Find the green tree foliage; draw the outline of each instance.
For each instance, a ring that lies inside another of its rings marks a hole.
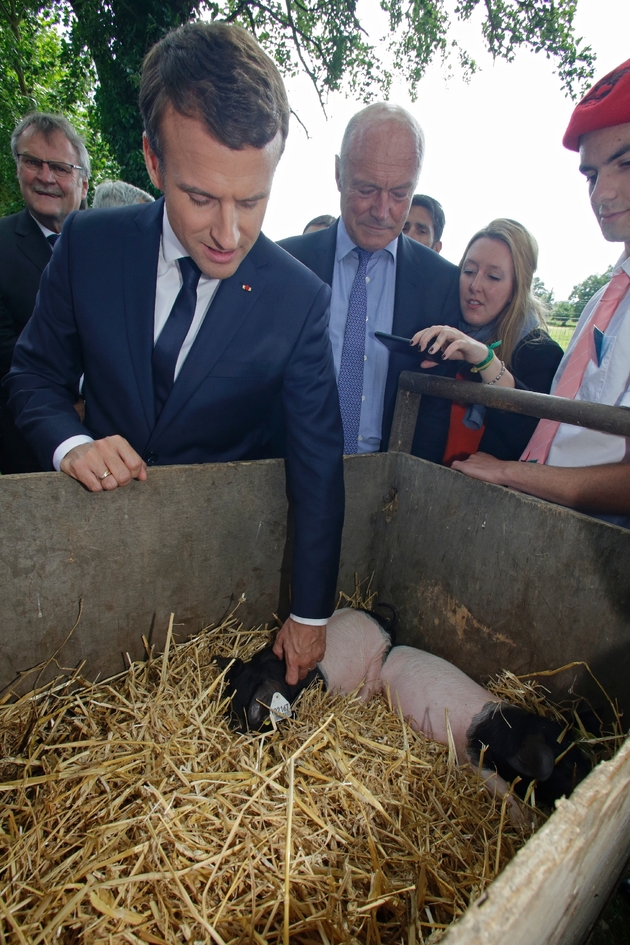
[[[136,104],[139,69],[145,53],[164,32],[196,16],[239,23],[251,31],[287,76],[303,70],[309,75],[322,101],[327,91],[344,90],[365,101],[376,95],[387,96],[394,71],[405,76],[413,94],[430,61],[436,56],[446,59],[454,51],[466,73],[476,70],[475,62],[449,39],[450,20],[443,0],[380,0],[389,23],[389,64],[380,61],[362,26],[354,0],[136,0],[69,0],[74,16],[72,33],[92,54],[100,81],[95,96],[103,132],[116,156],[125,179],[143,187],[148,184],[139,149],[140,125]],[[491,54],[510,60],[522,45],[555,59],[563,87],[572,95],[581,90],[592,74],[593,54],[573,35],[574,0],[463,0],[455,9],[455,17],[465,21],[478,11],[483,17],[483,33]]]
[[[77,103],[78,80],[83,77],[90,88],[85,113],[90,117],[93,102],[100,130],[119,166],[123,178],[144,188],[148,184],[140,151],[141,128],[137,109],[138,77],[144,54],[166,31],[194,17],[237,22],[250,30],[288,76],[304,70],[310,77],[323,104],[327,91],[343,90],[366,102],[377,95],[386,98],[395,72],[407,80],[412,96],[429,63],[437,56],[446,62],[455,57],[467,75],[476,70],[475,61],[450,37],[451,18],[463,21],[479,16],[485,42],[492,55],[510,61],[521,46],[552,58],[564,89],[573,96],[582,90],[592,74],[593,54],[572,31],[576,0],[458,0],[450,15],[444,0],[379,0],[388,24],[386,61],[380,59],[360,20],[356,0],[46,0],[41,4],[18,0],[0,0],[0,28],[8,33],[13,7],[20,6],[22,32],[32,37],[49,16],[61,17],[67,32],[56,31],[60,64],[69,70],[64,87],[68,105]],[[20,88],[19,67],[26,65],[19,55],[13,55],[14,83],[21,107],[26,93]],[[92,62],[98,81],[93,82]]]
[[[570,302],[566,301],[560,301],[555,303],[550,313],[548,320],[549,324],[565,326],[571,326],[576,324],[577,320],[574,309]]]
[[[57,6],[22,0],[0,0],[0,60],[2,64],[2,80],[0,84],[0,216],[15,211],[23,206],[16,177],[15,164],[10,152],[10,139],[13,128],[24,115],[33,110],[61,112],[71,120],[86,139],[96,176],[117,171],[107,145],[102,141],[92,97],[96,76],[91,54],[63,29],[63,10]]]
[[[554,301],[554,292],[546,287],[543,281],[539,277],[535,276],[532,285],[532,290],[533,294],[548,306],[552,306]]]
[[[579,319],[586,305],[599,289],[608,283],[612,276],[613,267],[609,266],[605,273],[591,275],[582,282],[574,286],[567,301],[560,301],[553,305],[550,316],[550,322],[559,325],[575,325]]]
[[[590,276],[582,282],[574,286],[569,297],[569,301],[573,308],[576,318],[579,318],[585,306],[597,291],[609,282],[612,276],[613,267],[609,266],[607,270],[602,274],[596,274]]]

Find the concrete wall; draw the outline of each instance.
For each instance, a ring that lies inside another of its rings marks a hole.
[[[149,480],[111,493],[91,494],[61,474],[0,477],[0,686],[6,686],[21,671],[49,657],[66,638],[83,599],[82,621],[59,655],[60,664],[72,667],[85,658],[88,676],[122,670],[124,652],[140,657],[143,633],[161,648],[170,612],[174,610],[180,639],[223,616],[242,593],[246,598],[238,613],[246,624],[271,621],[273,613],[287,608],[286,502],[282,461],[150,469]],[[606,687],[630,709],[630,534],[581,515],[465,477],[405,454],[348,457],[345,462],[347,506],[339,586],[350,593],[356,572],[362,578],[375,571],[374,587],[401,611],[401,640],[439,653],[478,678],[507,667],[517,673],[556,667],[571,660],[588,660]],[[572,670],[563,681],[566,689],[576,673]]]
[[[384,536],[377,565],[378,583],[382,596],[401,607],[401,640],[436,653],[453,662],[477,679],[507,668],[518,674],[559,667],[571,661],[586,661],[612,696],[618,698],[630,720],[630,532],[586,516],[503,488],[469,479],[454,471],[436,466],[400,453],[392,484],[397,489],[398,509]],[[573,668],[561,676],[542,681],[558,694],[566,694],[577,676],[580,689],[602,701],[594,686],[585,686],[583,670]]]
[[[111,674],[124,669],[124,652],[137,659],[143,654],[142,634],[161,649],[171,611],[176,614],[176,631],[180,638],[218,620],[244,595],[238,614],[246,625],[273,621],[273,612],[288,611],[288,555],[285,551],[287,512],[283,461],[275,461],[150,469],[148,481],[107,493],[91,494],[66,476],[51,473],[0,477],[0,688],[13,681],[19,672],[43,661],[57,650],[74,624],[83,600],[82,620],[59,655],[60,663],[69,668],[86,659],[86,675]],[[355,570],[363,575],[374,569],[376,552],[369,550],[384,486],[380,481],[390,461],[384,454],[348,469],[348,526],[345,533],[341,585],[351,591]]]

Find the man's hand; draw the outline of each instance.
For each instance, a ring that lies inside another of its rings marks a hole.
[[[126,486],[133,478],[143,481],[147,479],[146,464],[125,439],[117,434],[106,438],[77,446],[68,452],[61,462],[60,470],[79,481],[90,491],[94,492],[115,490],[118,486]]]
[[[284,658],[287,666],[286,679],[287,684],[294,685],[300,680],[304,679],[310,670],[314,669],[317,663],[323,659],[326,647],[326,625],[312,625],[298,623],[289,618],[284,624],[277,636],[273,648],[274,654],[280,659]]]
[[[514,464],[499,460],[492,456],[483,452],[479,452],[472,455],[467,459],[463,461],[454,461],[451,468],[461,472],[470,477],[491,483],[501,485],[509,485],[506,478],[507,467]]]

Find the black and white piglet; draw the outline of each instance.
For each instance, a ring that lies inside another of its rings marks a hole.
[[[233,694],[232,713],[240,728],[258,729],[265,721],[275,693],[280,693],[290,704],[315,677],[323,678],[327,691],[344,694],[358,690],[365,702],[376,692],[388,692],[393,706],[401,711],[415,729],[444,744],[448,744],[447,717],[459,761],[477,767],[483,750],[483,776],[488,786],[504,795],[508,783],[520,776],[517,793],[524,794],[530,781],[537,780],[536,799],[548,803],[561,796],[570,794],[574,786],[587,775],[591,767],[577,746],[573,746],[557,722],[533,714],[503,702],[452,664],[427,652],[408,646],[392,646],[391,636],[372,615],[352,609],[342,609],[333,615],[328,624],[325,657],[307,679],[290,688],[284,680],[285,664],[274,656],[270,648],[263,650],[248,663],[237,662],[227,674],[228,694]]]
[[[363,684],[362,696],[366,701],[379,687],[378,678],[384,659],[392,645],[392,633],[396,616],[387,619],[375,613],[347,608],[334,612],[328,623],[325,658],[303,680],[292,686],[285,683],[286,663],[275,656],[270,646],[260,651],[247,663],[237,658],[226,674],[226,694],[232,696],[231,713],[233,724],[241,731],[260,730],[269,718],[269,710],[276,695],[276,704],[284,701],[293,704],[299,694],[316,679],[323,679],[326,689],[346,694],[353,691]],[[355,650],[351,667],[349,664],[346,643],[351,640]],[[216,660],[224,669],[231,661],[225,658]]]

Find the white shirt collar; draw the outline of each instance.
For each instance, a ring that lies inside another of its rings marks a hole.
[[[161,250],[161,261],[158,269],[158,273],[166,272],[170,266],[177,266],[177,260],[183,257],[189,257],[190,254],[181,243],[175,233],[170,223],[165,205],[164,204],[162,229]],[[206,275],[202,272],[200,278],[200,285],[206,283],[213,283],[217,281],[211,277]]]
[[[337,234],[336,257],[338,261],[342,260],[357,247],[350,237],[346,228],[342,216],[339,219]],[[389,253],[395,263],[396,262],[397,252],[398,236],[378,253]]]
[[[190,256],[189,252],[185,249],[175,234],[169,220],[165,203],[163,213],[162,238],[162,251],[166,264],[174,263],[179,258]]]
[[[613,275],[616,275],[619,271],[624,270],[629,277],[630,275],[630,255],[626,255],[624,247],[624,251],[616,263],[613,269]]]
[[[29,211],[29,213],[46,238],[50,235],[58,236],[58,234],[51,230],[47,228],[37,220],[37,218]]]

